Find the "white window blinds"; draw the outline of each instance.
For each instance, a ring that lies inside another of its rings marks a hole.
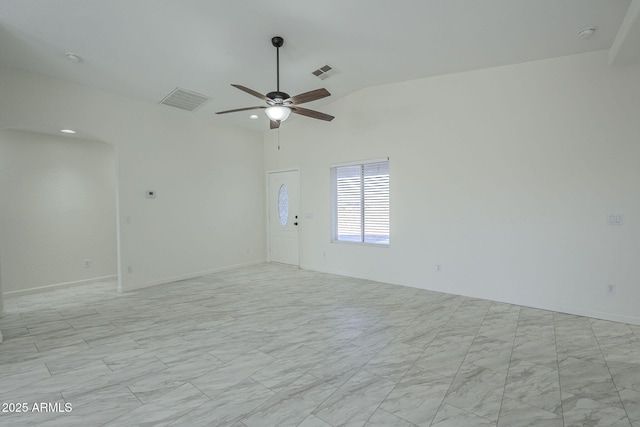
[[[389,245],[389,162],[386,160],[352,165],[331,167],[332,231],[332,241],[369,243],[385,245]]]

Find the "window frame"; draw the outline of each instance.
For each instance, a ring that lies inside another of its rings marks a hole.
[[[384,158],[356,161],[352,162],[331,164],[329,169],[330,173],[330,211],[331,243],[379,247],[390,247],[391,226],[390,215],[390,161],[388,156]],[[367,165],[379,164],[380,163],[386,163],[387,177],[387,186],[386,190],[387,202],[386,223],[387,233],[385,242],[376,242],[366,241],[367,231],[365,223],[367,198],[365,197],[366,181],[367,176],[374,176],[365,174],[365,169]],[[360,203],[360,240],[340,240],[338,233],[338,179],[337,174],[339,168],[357,167],[356,166],[360,168],[360,195],[359,199]]]

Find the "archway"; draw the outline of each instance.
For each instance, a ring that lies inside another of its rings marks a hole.
[[[0,230],[0,308],[2,303],[1,295],[16,295],[101,281],[118,281],[118,207],[117,148],[81,131],[74,135],[66,136],[55,130],[29,127],[0,129],[0,194],[3,212]]]

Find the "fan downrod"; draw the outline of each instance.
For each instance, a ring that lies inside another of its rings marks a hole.
[[[280,36],[276,36],[272,38],[272,45],[277,48],[278,48],[282,47],[284,43],[284,39]]]

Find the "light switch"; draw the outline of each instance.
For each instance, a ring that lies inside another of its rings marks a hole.
[[[624,221],[624,218],[622,214],[608,214],[607,218],[608,224],[609,225],[623,225]]]

